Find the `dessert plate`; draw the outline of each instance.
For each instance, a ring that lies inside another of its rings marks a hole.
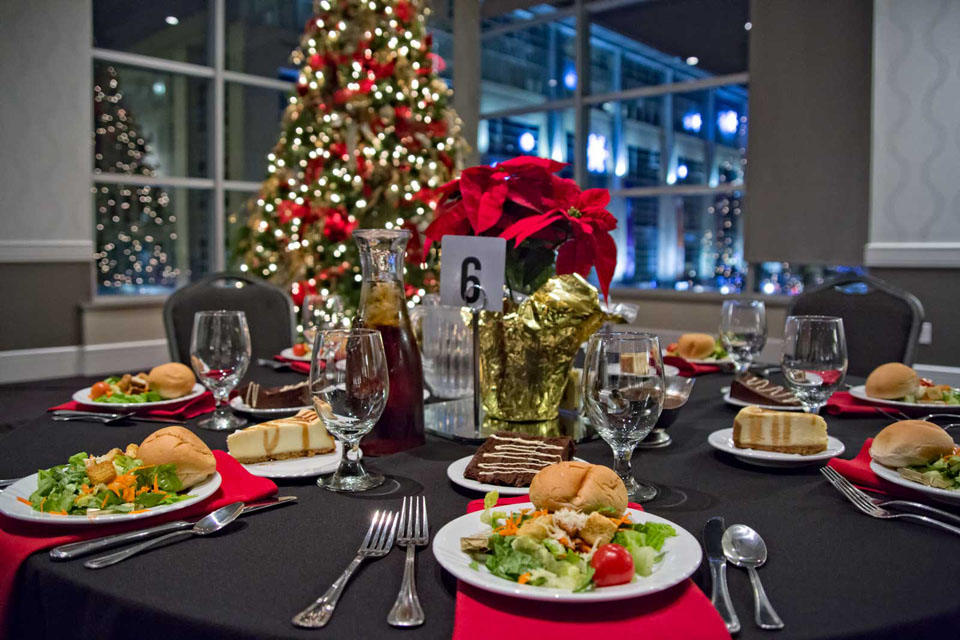
[[[301,410],[314,408],[306,405],[298,407],[270,408],[255,408],[245,404],[240,396],[235,396],[229,400],[230,407],[237,411],[258,417],[276,417],[295,414]]]
[[[138,513],[107,513],[100,515],[59,515],[36,511],[16,499],[20,497],[26,500],[36,490],[38,473],[27,476],[0,492],[0,513],[15,519],[64,526],[108,524],[148,518],[184,508],[197,503],[211,496],[220,486],[222,479],[217,471],[211,477],[188,490],[189,498],[169,505],[164,505],[144,510]]]
[[[927,495],[931,498],[943,502],[947,502],[955,504],[960,503],[960,491],[944,489],[929,486],[903,478],[896,470],[891,469],[871,460],[870,464],[870,468],[875,474],[883,479],[895,484],[902,486]]]
[[[850,388],[849,392],[852,397],[877,405],[906,408],[917,408],[939,410],[945,410],[955,409],[960,410],[960,405],[950,405],[943,403],[919,402],[911,403],[894,400],[889,400],[874,398],[867,395],[865,389],[865,385],[859,385]]]
[[[335,440],[335,452],[327,454],[273,461],[245,464],[241,465],[250,473],[257,476],[276,479],[283,478],[308,478],[334,472],[339,466],[342,453],[342,445],[340,441]]]
[[[439,564],[457,578],[476,587],[492,592],[523,599],[573,603],[588,603],[621,600],[658,592],[678,584],[694,573],[701,563],[702,555],[700,544],[694,536],[675,523],[647,512],[627,509],[632,521],[637,523],[652,522],[668,524],[674,527],[678,536],[666,539],[663,549],[664,557],[654,568],[650,576],[640,577],[628,584],[598,588],[591,591],[577,593],[567,590],[522,585],[493,575],[483,565],[475,569],[470,567],[472,559],[460,549],[460,538],[489,530],[488,526],[480,522],[481,511],[462,516],[444,525],[434,537],[432,551]],[[511,512],[534,508],[532,502],[502,506]]]
[[[810,455],[793,454],[738,448],[734,445],[733,436],[733,428],[726,428],[711,433],[708,437],[708,444],[716,449],[733,455],[745,462],[755,465],[773,467],[793,467],[819,463],[842,454],[845,449],[844,444],[836,438],[828,435],[828,442],[826,451]]]
[[[728,404],[740,407],[757,406],[762,409],[766,410],[783,411],[803,411],[802,406],[769,405],[759,404],[753,404],[730,396],[730,387],[722,387],[721,392],[724,401]]]
[[[491,491],[496,491],[501,495],[506,496],[527,495],[529,492],[529,487],[518,487],[488,484],[464,477],[464,472],[474,456],[469,455],[452,462],[447,468],[447,476],[453,483],[464,488],[483,493]],[[585,460],[575,457],[574,460],[585,462]]]
[[[116,409],[139,409],[148,407],[152,408],[186,402],[196,398],[205,392],[205,388],[200,383],[195,383],[190,394],[177,398],[152,402],[134,403],[95,402],[90,397],[91,387],[84,388],[74,393],[71,399],[79,404],[87,406],[111,410]]]

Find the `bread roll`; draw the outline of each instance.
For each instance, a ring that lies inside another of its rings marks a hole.
[[[179,363],[172,362],[154,367],[147,376],[147,380],[152,391],[156,391],[163,399],[174,399],[187,395],[191,392],[196,381],[193,371],[188,367]]]
[[[689,359],[704,359],[712,355],[715,349],[715,337],[709,334],[699,333],[682,334],[678,341],[677,346],[676,353],[681,357]]]
[[[865,391],[869,397],[892,400],[915,394],[919,385],[919,376],[912,368],[900,363],[892,362],[881,365],[872,371],[866,380]]]
[[[612,469],[604,466],[575,461],[565,461],[545,467],[536,474],[531,482],[529,495],[532,503],[539,509],[547,509],[553,511],[563,508],[568,508],[587,513],[607,508],[612,509],[618,516],[623,513],[627,505],[627,491],[623,482]]]
[[[177,464],[177,472],[184,489],[194,486],[216,471],[216,460],[209,447],[192,432],[181,426],[171,426],[156,431],[148,436],[139,446],[139,457],[145,465]]]
[[[952,451],[956,445],[948,433],[938,425],[920,420],[904,420],[888,425],[877,434],[871,446],[870,453],[872,459],[885,466],[895,468],[928,463]]]

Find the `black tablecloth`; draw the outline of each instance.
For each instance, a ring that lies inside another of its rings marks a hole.
[[[429,550],[418,554],[418,585],[428,622],[416,630],[395,630],[385,620],[400,584],[403,556],[399,551],[363,567],[349,586],[330,625],[323,631],[303,631],[290,626],[290,617],[324,591],[350,560],[373,509],[399,506],[401,495],[426,494],[433,530],[463,513],[468,500],[481,496],[452,485],[444,473],[449,463],[472,452],[473,447],[430,437],[424,447],[372,461],[390,479],[385,489],[358,495],[335,494],[319,489],[312,480],[278,482],[281,494],[299,495],[299,503],[240,520],[231,532],[212,538],[197,538],[142,555],[108,570],[89,571],[80,562],[52,563],[44,553],[36,553],[20,568],[13,600],[14,637],[37,638],[291,638],[449,637],[453,626],[455,581],[438,566]],[[736,409],[721,402],[720,389],[730,377],[713,375],[699,378],[693,396],[670,431],[675,443],[666,449],[638,452],[633,463],[636,476],[661,486],[661,495],[646,508],[676,522],[698,536],[708,516],[723,515],[728,524],[747,523],[763,534],[770,558],[760,572],[768,593],[787,626],[776,638],[953,637],[960,625],[956,572],[960,539],[910,523],[875,520],[859,513],[822,479],[816,468],[773,469],[750,466],[708,447],[707,434],[731,425]],[[88,378],[27,384],[0,389],[0,407],[17,416],[16,429],[0,438],[0,477],[17,477],[60,462],[79,450],[100,452],[142,439],[159,425],[143,423],[118,427],[79,422],[55,423],[42,413],[47,406],[67,400],[71,392],[90,383]],[[830,418],[830,432],[845,443],[850,458],[887,420]],[[733,600],[743,623],[742,639],[767,637],[753,625],[751,591],[746,573],[730,566],[729,579]],[[578,446],[578,455],[594,463],[612,464],[609,448],[600,441]],[[257,368],[251,377],[267,384],[291,380],[295,376]],[[225,433],[195,430],[212,448],[225,448]],[[703,566],[694,579],[707,591],[709,583]],[[490,635],[509,634],[509,630],[489,630]]]

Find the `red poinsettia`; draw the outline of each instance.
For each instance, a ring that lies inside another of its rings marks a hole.
[[[490,167],[482,166],[466,169],[459,178],[439,188],[442,198],[437,216],[426,231],[426,246],[448,234],[498,236],[508,240],[508,282],[512,273],[520,279],[519,288],[530,290],[543,281],[545,272],[554,272],[559,275],[576,272],[586,277],[595,267],[602,292],[607,296],[616,264],[617,247],[609,232],[618,226],[615,217],[606,210],[611,197],[605,189],[589,189],[581,191],[575,182],[555,175],[567,165],[549,159],[523,156]]]

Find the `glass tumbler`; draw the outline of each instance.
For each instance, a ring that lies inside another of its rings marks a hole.
[[[438,398],[451,399],[469,396],[473,393],[473,339],[470,321],[470,311],[459,307],[436,305],[424,308],[420,319],[422,334],[419,342],[423,364],[424,378],[432,394]]]

